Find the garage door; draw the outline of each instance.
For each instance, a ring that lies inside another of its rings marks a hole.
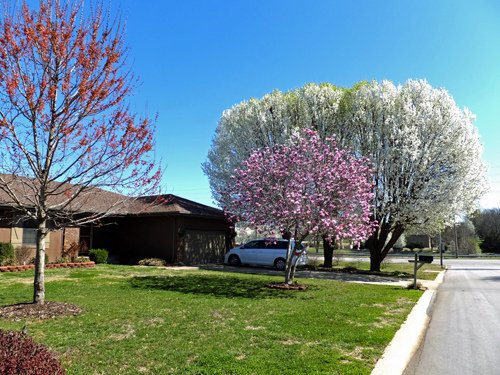
[[[187,230],[186,229],[185,236],[184,262],[190,264],[197,264],[218,263],[222,262],[226,251],[226,236],[225,232],[209,231]]]

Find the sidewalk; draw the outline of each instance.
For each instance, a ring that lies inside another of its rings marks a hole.
[[[395,375],[402,374],[410,362],[413,356],[418,349],[421,342],[425,335],[430,319],[428,312],[438,286],[443,282],[446,270],[440,272],[437,278],[433,281],[428,281],[420,280],[427,289],[409,314],[406,320],[396,333],[392,341],[386,348],[381,358],[380,358],[371,374],[374,375]]]

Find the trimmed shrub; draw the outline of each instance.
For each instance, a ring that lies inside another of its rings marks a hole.
[[[76,258],[75,261],[77,263],[89,262],[90,260],[91,259],[87,256],[80,256]]]
[[[425,246],[418,243],[412,242],[410,242],[406,244],[406,247],[413,249],[423,249],[424,247]]]
[[[3,265],[13,265],[15,262],[15,256],[14,249],[11,243],[0,243],[0,266]]]
[[[35,342],[29,337],[19,333],[0,330],[0,374],[37,375],[63,375],[65,372],[57,358],[44,346]]]
[[[91,249],[89,252],[89,256],[90,260],[96,262],[94,263],[99,264],[106,263],[108,258],[108,251],[104,249]]]
[[[166,263],[163,259],[157,258],[145,258],[147,259],[143,259],[138,262],[138,265],[145,266],[165,266],[166,264]]]

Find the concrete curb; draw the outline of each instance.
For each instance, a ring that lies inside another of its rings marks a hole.
[[[393,375],[402,374],[417,350],[421,342],[424,337],[430,320],[429,313],[429,308],[431,305],[437,288],[443,281],[446,270],[442,270],[433,282],[424,283],[428,288],[411,311],[406,320],[396,333],[393,339],[386,348],[382,356],[377,362],[375,367],[371,374],[374,375]]]

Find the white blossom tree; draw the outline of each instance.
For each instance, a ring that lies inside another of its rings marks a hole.
[[[406,230],[427,232],[432,229],[441,228],[454,221],[456,214],[470,212],[475,209],[484,187],[484,169],[481,157],[482,149],[472,113],[468,109],[461,110],[446,90],[432,88],[425,80],[410,80],[399,87],[388,81],[369,83],[358,89],[351,97],[350,114],[345,125],[350,129],[354,148],[372,161],[375,170],[374,181],[374,217],[380,225],[368,243],[371,256],[371,270],[380,271],[380,264],[399,237]]]
[[[404,230],[429,232],[444,227],[454,220],[455,215],[471,211],[482,194],[484,184],[484,170],[481,158],[481,146],[472,113],[466,109],[460,109],[446,90],[433,88],[424,80],[410,80],[399,87],[388,81],[356,84],[352,89],[340,89],[332,85],[319,85],[309,84],[300,89],[285,93],[276,91],[262,98],[243,102],[224,112],[220,120],[204,169],[209,178],[215,200],[224,207],[224,198],[216,193],[225,187],[232,173],[255,149],[276,144],[289,142],[291,134],[298,129],[309,128],[318,131],[321,137],[335,135],[339,145],[352,149],[356,155],[368,157],[374,165],[374,204],[373,217],[381,225],[366,245],[371,249],[371,270],[380,271],[380,264]]]
[[[206,161],[203,165],[203,169],[209,178],[213,197],[222,207],[225,202],[225,197],[218,194],[226,188],[230,177],[243,160],[247,159],[254,150],[265,147],[271,147],[277,144],[286,144],[296,130],[308,128],[319,132],[321,138],[333,134],[337,134],[335,121],[343,91],[330,84],[317,85],[309,84],[300,89],[284,93],[276,90],[260,99],[253,98],[247,101],[242,102],[223,112],[221,117]],[[342,141],[337,137],[338,144],[343,145]]]

